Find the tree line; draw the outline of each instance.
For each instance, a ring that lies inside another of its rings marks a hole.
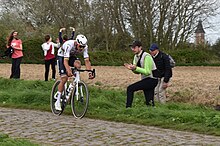
[[[126,50],[133,39],[137,39],[141,40],[145,46],[149,46],[154,41],[164,48],[174,49],[183,44],[188,43],[191,38],[194,37],[194,31],[199,19],[203,21],[208,21],[208,17],[216,15],[216,11],[219,7],[218,0],[45,0],[0,0],[0,11],[1,9],[0,20],[1,38],[0,42],[1,44],[5,43],[6,37],[13,28],[21,33],[24,40],[33,39],[38,39],[43,41],[43,35],[50,33],[55,39],[57,36],[59,28],[63,27],[67,28],[71,26],[76,28],[76,34],[82,33],[88,37],[90,47],[99,50],[111,51],[118,50]],[[70,30],[67,29],[65,33],[69,34]]]

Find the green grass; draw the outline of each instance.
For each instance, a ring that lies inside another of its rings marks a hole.
[[[40,146],[37,144],[35,144],[27,140],[21,139],[14,139],[9,137],[8,135],[0,133],[0,145],[3,146]]]
[[[146,107],[144,103],[144,97],[142,92],[135,93],[135,95],[132,108],[128,109],[125,108],[126,95],[125,90],[108,90],[95,87],[89,87],[90,95],[90,99],[89,108],[86,117],[114,121],[137,124],[154,126],[178,130],[189,131],[205,134],[216,135],[220,136],[220,112],[214,110],[213,108],[199,105],[195,105],[183,103],[171,103],[162,104],[156,103],[156,107]],[[50,94],[52,86],[54,82],[52,81],[47,82],[41,81],[36,81],[12,80],[0,78],[0,106],[6,107],[23,108],[42,110],[46,111],[50,111]],[[64,112],[64,114],[72,114],[69,106]]]

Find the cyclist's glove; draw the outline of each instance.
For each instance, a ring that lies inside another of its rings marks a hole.
[[[94,77],[92,73],[89,73],[89,79],[94,79]]]

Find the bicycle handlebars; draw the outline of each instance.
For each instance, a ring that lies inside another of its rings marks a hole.
[[[72,72],[76,71],[83,72],[88,71],[86,72],[91,72],[93,77],[95,78],[95,69],[91,70],[82,69],[78,69],[74,67],[71,67]]]

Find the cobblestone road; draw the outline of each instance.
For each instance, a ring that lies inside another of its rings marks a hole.
[[[85,118],[78,120],[71,116],[63,115],[59,116],[55,116],[49,112],[45,112],[30,110],[16,109],[0,108],[0,132],[7,134],[12,137],[26,138],[30,140],[35,141],[38,143],[45,143],[45,145],[63,145],[67,146],[80,145],[90,145],[94,146],[99,145],[140,145],[187,145],[187,146],[192,145],[213,145],[220,146],[220,137],[215,136],[211,136],[187,132],[183,132],[146,126],[113,122],[104,121]]]

